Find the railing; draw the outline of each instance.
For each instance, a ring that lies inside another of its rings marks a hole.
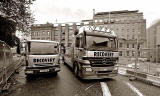
[[[13,60],[12,52],[11,51],[10,46],[8,46],[5,42],[1,41],[0,42],[0,86],[1,86],[6,83],[7,83],[8,78],[9,78],[14,71],[15,69],[14,65],[12,64]]]

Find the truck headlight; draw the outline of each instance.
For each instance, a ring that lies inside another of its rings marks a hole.
[[[86,71],[92,71],[92,68],[85,68]]]
[[[85,64],[90,64],[89,60],[83,60],[82,62]]]
[[[85,65],[81,66],[86,70],[84,71],[92,71],[92,69],[90,65]]]

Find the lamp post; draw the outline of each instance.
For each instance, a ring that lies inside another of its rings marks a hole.
[[[138,57],[139,48],[139,44],[138,35],[137,37],[137,42],[136,55],[135,62],[135,66],[134,70],[135,68],[134,73],[135,78],[137,74],[137,69]]]
[[[157,43],[156,50],[156,64],[158,64],[159,60],[159,51],[160,45],[158,44]]]
[[[139,43],[139,38],[138,37],[139,33],[137,36],[137,40],[136,41],[137,45],[135,55],[135,65],[134,72],[134,76],[130,77],[129,80],[132,80],[130,81],[135,80],[136,80],[137,72],[137,68],[138,58],[139,46],[140,48]]]

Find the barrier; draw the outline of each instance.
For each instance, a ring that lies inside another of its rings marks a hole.
[[[147,75],[147,80],[152,82],[153,86],[154,85],[160,86],[160,77],[155,76],[151,75]]]
[[[118,73],[122,75],[127,75],[126,69],[127,70],[124,66],[122,67],[123,66],[118,66]]]
[[[15,70],[15,67],[13,63],[12,65],[13,60],[13,56],[11,51],[10,46],[8,46],[5,42],[1,41],[0,42],[0,87],[2,90],[2,86],[6,84],[8,79],[12,74]]]
[[[136,75],[137,80],[141,80],[143,82],[154,85],[160,87],[160,77],[158,76],[151,75],[143,72],[137,72]],[[134,76],[134,74],[135,74],[133,70],[128,70],[128,67],[123,66],[119,66],[118,73],[125,76]]]

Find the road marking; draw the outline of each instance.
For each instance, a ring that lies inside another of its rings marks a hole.
[[[111,94],[107,85],[108,84],[104,82],[100,82],[103,94],[103,96],[111,96]]]
[[[86,91],[94,85],[91,85],[84,90]]]
[[[132,90],[133,91],[139,96],[146,96],[144,95],[135,87],[128,82],[123,82],[126,83]]]

